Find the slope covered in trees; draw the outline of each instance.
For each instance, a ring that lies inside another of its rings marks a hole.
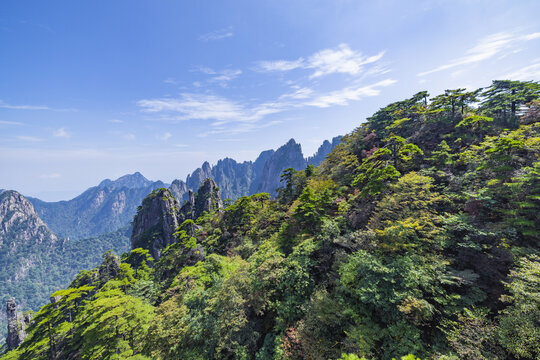
[[[381,109],[343,139],[318,168],[308,165],[304,171],[285,170],[277,199],[273,200],[265,193],[242,197],[228,206],[184,222],[176,231],[174,242],[163,251],[158,262],[151,259],[147,249],[138,248],[119,257],[107,252],[100,267],[79,274],[68,289],[53,294],[55,301],[38,311],[22,345],[1,359],[393,359],[538,359],[540,355],[540,254],[539,250],[540,212],[540,84],[533,82],[495,81],[490,87],[469,93],[459,88],[431,98],[425,91]],[[193,263],[189,254],[199,247],[204,259]]]

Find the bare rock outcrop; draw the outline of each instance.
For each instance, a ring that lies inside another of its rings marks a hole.
[[[23,342],[27,335],[26,333],[26,329],[29,324],[31,320],[30,316],[26,316],[21,312],[17,310],[17,306],[14,298],[7,301],[6,312],[7,320],[8,324],[7,328],[8,332],[6,341],[7,349],[8,351],[16,348]]]

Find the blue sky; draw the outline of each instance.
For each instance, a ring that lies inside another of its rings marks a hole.
[[[43,1],[3,0],[0,5],[0,187],[49,200],[69,199],[105,178],[115,178],[138,170],[150,179],[167,181],[182,178],[207,159],[211,164],[224,157],[252,161],[263,150],[279,147],[292,137],[301,143],[306,156],[312,154],[323,140],[351,131],[380,107],[426,89],[434,96],[448,88],[488,86],[493,79],[540,80],[540,1],[351,1],[347,0],[243,1]]]

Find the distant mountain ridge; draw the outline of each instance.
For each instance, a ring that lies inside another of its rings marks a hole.
[[[230,158],[221,159],[212,167],[207,161],[187,176],[185,181],[176,179],[170,185],[160,181],[150,181],[139,172],[122,176],[115,180],[106,179],[71,200],[55,202],[47,202],[34,198],[28,197],[38,215],[56,235],[62,238],[81,239],[114,231],[129,224],[145,196],[156,189],[168,187],[174,197],[181,203],[188,200],[188,190],[196,191],[207,177],[214,179],[220,189],[221,199],[234,199],[260,192],[267,192],[274,196],[280,184],[280,176],[285,169],[291,167],[299,171],[309,164],[318,166],[326,156],[341,140],[341,135],[331,141],[326,140],[312,157],[305,158],[300,145],[293,138],[276,150],[262,151],[255,161],[245,161],[240,163]]]
[[[47,202],[34,198],[28,198],[32,203],[38,214],[54,233],[63,238],[81,239],[113,231],[129,224],[139,205],[147,194],[156,189],[169,186],[161,181],[150,181],[137,172],[130,175],[125,175],[114,181],[107,179],[103,181],[97,186],[90,188],[77,197],[67,201]]]
[[[304,169],[308,164],[319,165],[331,151],[341,140],[342,136],[336,136],[331,141],[325,140],[313,156],[305,158],[302,152],[301,145],[292,139],[276,150],[268,150],[261,152],[255,161],[246,161],[239,163],[232,159],[228,158],[220,160],[213,167],[207,162],[187,176],[185,183],[185,189],[197,190],[206,178],[213,178],[220,188],[222,199],[235,199],[260,192],[265,192],[275,195],[277,188],[281,186],[280,177],[284,169],[291,168],[298,170]],[[187,191],[177,200],[186,200]],[[175,180],[176,184],[181,184],[183,180]]]

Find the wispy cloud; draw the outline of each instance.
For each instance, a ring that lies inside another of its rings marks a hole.
[[[228,82],[233,80],[243,73],[240,69],[231,69],[215,70],[211,68],[207,67],[199,66],[192,71],[197,71],[207,75],[211,76],[207,81],[210,83],[219,83],[223,87],[227,87]],[[199,81],[199,86],[201,85]]]
[[[5,102],[2,100],[0,100],[0,108],[12,110],[44,110],[57,111],[64,112],[69,111],[69,112],[73,111],[77,111],[76,109],[68,108],[62,109],[64,108],[52,108],[48,106],[42,105],[26,105],[28,104],[21,105],[17,105],[9,104]]]
[[[245,133],[252,132],[256,130],[262,129],[282,123],[284,121],[278,120],[274,120],[269,122],[263,123],[245,123],[235,124],[232,126],[219,126],[215,127],[211,130],[209,130],[198,135],[200,137],[206,137],[210,135],[237,135]]]
[[[20,122],[10,121],[6,121],[0,120],[0,125],[13,125],[17,126],[24,125],[24,124]]]
[[[13,105],[5,103],[4,101],[0,100],[0,108],[15,110],[49,110],[51,109],[47,106],[35,105]]]
[[[257,69],[264,72],[277,71],[288,71],[300,68],[303,69],[311,69],[315,71],[309,77],[315,78],[330,74],[339,73],[353,75],[358,75],[362,73],[365,65],[377,62],[384,56],[384,51],[372,56],[364,56],[361,52],[353,50],[346,44],[340,44],[337,48],[325,49],[315,53],[306,59],[302,58],[295,60],[262,61],[258,63]]]
[[[164,80],[163,81],[163,82],[168,84],[177,85],[180,83],[173,78],[168,78]]]
[[[30,136],[23,135],[19,136],[16,136],[16,139],[24,141],[33,142],[37,142],[44,141],[44,139],[36,137]]]
[[[135,140],[136,138],[135,134],[131,133],[127,133],[127,134],[122,135],[123,138],[127,140]]]
[[[380,88],[389,86],[397,82],[392,79],[387,79],[370,85],[362,87],[349,87],[323,95],[314,98],[314,99],[307,103],[307,105],[323,108],[325,108],[336,105],[343,106],[348,105],[352,101],[357,101],[364,97],[377,96],[381,92]]]
[[[509,73],[500,78],[506,79],[515,80],[536,80],[540,79],[540,58],[533,60],[532,64],[519,69]]]
[[[137,104],[143,113],[148,114],[153,120],[170,121],[197,120],[210,121],[210,129],[199,135],[224,134],[232,135],[253,131],[278,124],[283,120],[266,119],[271,115],[285,112],[291,110],[309,107],[324,108],[335,106],[345,106],[366,97],[380,95],[381,89],[396,83],[392,78],[365,84],[366,78],[379,77],[389,70],[378,63],[385,53],[381,52],[372,56],[364,56],[358,51],[353,50],[346,44],[341,44],[336,48],[319,51],[308,57],[291,61],[283,60],[268,62],[260,62],[256,70],[265,72],[274,71],[287,71],[299,68],[311,70],[303,79],[311,84],[299,87],[295,82],[287,83],[287,90],[270,100],[253,99],[249,100],[237,100],[209,92],[183,92],[177,97],[164,97],[138,100]],[[241,70],[228,69],[220,70],[200,66],[192,70],[211,76],[206,82],[227,82],[242,74]],[[352,75],[342,80],[346,82],[341,88],[330,90],[319,90],[321,85],[317,78],[336,73]]]
[[[219,133],[237,133],[250,131],[275,124],[276,123],[255,124],[269,115],[279,113],[296,108],[311,107],[325,108],[331,106],[346,106],[352,101],[357,101],[364,97],[375,96],[379,94],[381,88],[394,84],[396,80],[388,79],[366,86],[350,86],[343,89],[324,93],[317,93],[309,88],[299,88],[293,92],[284,94],[273,101],[264,102],[252,104],[235,101],[221,96],[215,95],[187,93],[181,94],[179,98],[166,98],[141,100],[137,102],[143,112],[148,113],[157,113],[163,115],[162,120],[178,121],[191,119],[196,120],[214,120],[210,125],[215,129],[205,133],[205,135]],[[224,125],[244,123],[240,127],[236,127],[232,130]]]
[[[59,128],[53,132],[53,136],[56,137],[68,139],[71,138],[71,133],[70,133],[64,128]]]
[[[234,35],[231,26],[224,28],[210,32],[200,35],[198,39],[205,42],[219,40],[226,38],[231,37]]]
[[[305,67],[305,60],[302,58],[298,58],[300,59],[290,61],[286,60],[264,61],[260,61],[258,64],[258,70],[267,72],[276,71],[288,71],[296,69]]]
[[[114,123],[121,124],[119,123],[124,123],[124,121],[119,119],[112,119],[110,120],[109,121],[109,122]]]
[[[454,59],[445,64],[439,66],[431,70],[419,73],[418,76],[425,76],[437,72],[462,66],[478,63],[494,57],[502,53],[503,51],[516,46],[520,43],[525,41],[529,41],[540,38],[540,33],[534,33],[523,35],[517,35],[504,32],[493,34],[482,39],[473,47],[467,50],[465,56]]]

